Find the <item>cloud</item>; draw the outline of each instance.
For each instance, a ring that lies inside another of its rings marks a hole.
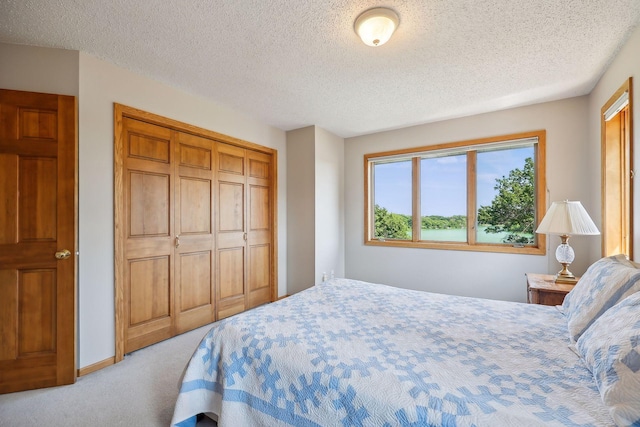
[[[437,163],[442,164],[449,164],[458,163],[459,161],[458,157],[456,156],[448,156],[444,157],[440,157],[436,159]]]
[[[503,177],[504,176],[494,173],[479,173],[477,176],[477,180],[480,182],[495,184],[497,179],[499,179]]]

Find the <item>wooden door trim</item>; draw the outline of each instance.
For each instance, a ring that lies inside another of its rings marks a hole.
[[[606,196],[606,186],[605,182],[606,170],[606,133],[605,112],[626,92],[628,92],[628,126],[624,150],[627,154],[626,164],[629,170],[632,174],[634,168],[633,159],[633,88],[632,77],[629,77],[608,100],[602,107],[600,116],[601,128],[601,223],[602,232],[601,247],[601,252],[604,257],[606,251],[605,240],[607,212],[605,204]],[[630,199],[627,207],[628,223],[628,248],[629,252],[628,256],[633,260],[633,236],[634,230],[633,219],[634,215],[633,210],[633,199]],[[630,176],[626,176],[625,181],[626,189],[631,198],[633,197],[633,180]]]
[[[123,122],[124,112],[119,104],[114,104],[114,248],[115,314],[115,363],[120,362],[124,357],[126,320],[125,311],[124,297],[125,289],[125,271],[124,246],[126,239],[124,201],[124,157]]]
[[[58,204],[72,208],[62,210],[74,212],[72,220],[61,218],[61,212],[58,213],[58,226],[59,236],[67,236],[71,237],[69,241],[58,241],[59,249],[68,249],[71,253],[72,260],[58,263],[58,270],[72,270],[70,274],[73,278],[70,289],[59,291],[58,302],[67,307],[73,307],[73,310],[58,310],[57,317],[57,326],[59,331],[66,331],[71,329],[72,333],[62,333],[58,339],[57,363],[58,380],[60,384],[74,383],[77,377],[77,353],[76,349],[77,337],[77,324],[76,320],[77,306],[77,260],[78,212],[78,124],[77,101],[75,97],[58,95],[58,145],[62,141],[72,141],[65,148],[58,151],[58,160],[60,168],[64,170],[73,170],[73,173],[58,182],[58,192],[64,200],[58,200]]]
[[[273,282],[271,292],[271,301],[273,302],[278,300],[278,259],[277,255],[278,241],[278,217],[277,176],[278,167],[277,162],[278,155],[274,153],[271,158],[272,178],[270,184],[270,191],[272,199],[271,209],[272,233],[272,245],[271,256],[273,261],[271,267],[271,275]]]
[[[126,325],[125,320],[125,252],[126,230],[124,226],[126,222],[124,206],[124,158],[123,119],[126,117],[178,131],[187,133],[243,148],[264,153],[270,155],[272,160],[272,175],[271,190],[273,199],[271,216],[272,220],[272,239],[273,243],[272,256],[273,262],[271,268],[272,274],[272,283],[271,300],[276,301],[278,292],[277,265],[278,261],[277,252],[277,150],[199,127],[120,104],[114,102],[114,235],[115,313],[115,363],[120,362],[124,357]]]
[[[116,103],[114,103],[114,111],[120,114],[120,120],[123,116],[137,120],[157,125],[174,130],[199,136],[228,144],[235,145],[239,147],[269,154],[276,154],[277,150],[254,143],[209,130],[202,128],[183,122],[131,107]]]
[[[102,369],[112,365],[116,362],[114,357],[110,357],[103,360],[79,369],[78,368],[77,375],[79,377],[84,376]]]

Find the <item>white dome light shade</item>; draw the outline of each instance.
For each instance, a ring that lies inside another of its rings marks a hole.
[[[355,31],[366,45],[371,46],[380,46],[388,41],[398,26],[399,22],[398,15],[392,10],[385,8],[373,8],[362,13],[356,20],[354,24]]]

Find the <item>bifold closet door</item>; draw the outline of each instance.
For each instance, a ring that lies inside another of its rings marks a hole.
[[[123,118],[124,146],[124,204],[125,214],[124,271],[124,319],[125,325],[124,354],[173,336],[173,293],[174,202],[173,191],[173,167],[172,163],[174,148],[170,129],[127,118]]]
[[[246,158],[248,163],[247,184],[248,231],[247,236],[247,270],[248,274],[247,293],[247,308],[252,308],[271,301],[271,295],[273,276],[273,255],[274,251],[272,239],[273,232],[272,207],[273,196],[271,192],[271,156],[263,153],[247,150]]]
[[[121,361],[127,353],[273,300],[277,280],[276,211],[277,151],[115,103],[114,110],[115,287],[116,307],[116,361]]]
[[[218,319],[223,318],[271,301],[274,262],[272,205],[273,199],[271,184],[272,165],[270,155],[225,144],[217,144],[217,209],[218,213],[217,230],[217,267]]]
[[[246,310],[246,241],[248,237],[246,231],[246,176],[245,149],[225,144],[217,143],[217,187],[216,191],[217,225],[217,299],[216,303],[218,320]]]
[[[127,235],[125,247],[125,353],[129,352],[206,324],[215,321],[214,264],[215,260],[213,226],[213,140],[195,136],[141,121],[125,118],[123,123],[125,135],[125,204],[127,223]]]
[[[177,132],[177,178],[175,190],[175,201],[176,205],[175,220],[176,236],[174,244],[175,248],[175,317],[176,333],[181,333],[215,321],[214,266],[215,254],[214,250],[213,179],[213,140]]]

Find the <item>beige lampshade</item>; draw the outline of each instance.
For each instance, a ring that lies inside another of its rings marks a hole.
[[[553,202],[537,229],[536,233],[556,235],[598,235],[600,233],[596,226],[582,205],[579,201],[567,201]]]

